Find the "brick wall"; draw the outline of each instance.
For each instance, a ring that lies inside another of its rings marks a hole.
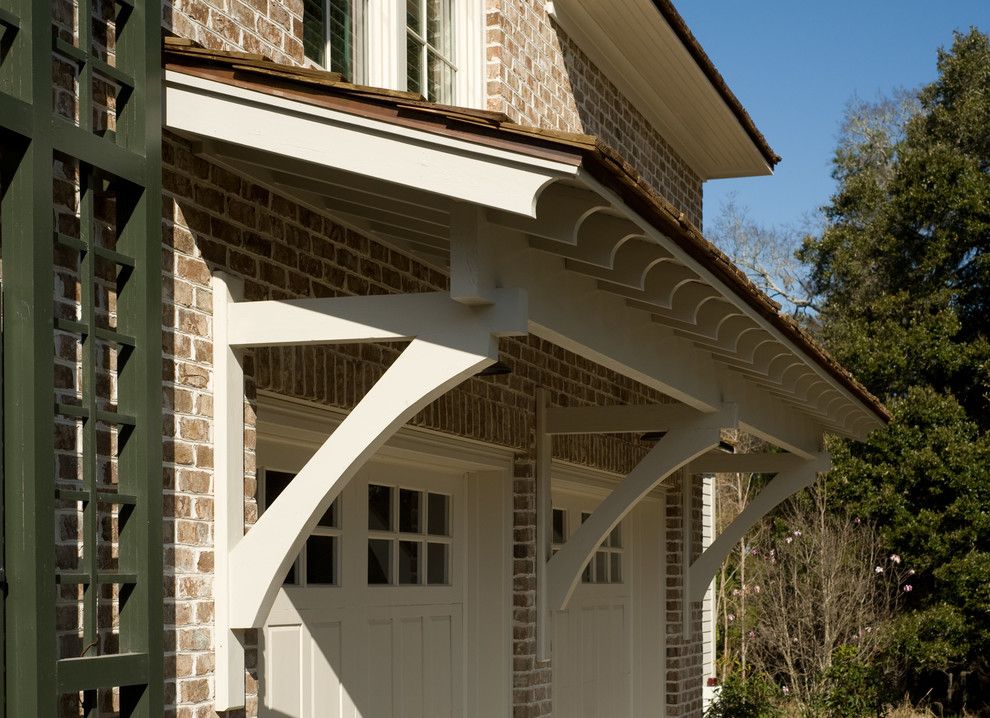
[[[247,300],[442,290],[448,286],[446,276],[381,244],[334,224],[331,220],[194,155],[183,141],[169,136],[164,147],[164,227],[165,305],[163,313],[163,349],[165,353],[166,513],[166,571],[169,666],[168,685],[178,718],[211,716],[212,636],[212,480],[212,297],[209,286],[211,271],[222,269],[244,278]],[[555,405],[640,403],[666,400],[661,395],[535,337],[501,340],[500,358],[514,369],[509,376],[471,379],[429,406],[410,423],[515,449],[517,454],[514,485],[513,694],[517,716],[550,715],[550,667],[535,660],[535,617],[534,390],[546,386]],[[305,347],[259,350],[247,358],[248,396],[260,388],[350,409],[398,354],[400,345],[378,344],[328,348]],[[555,438],[554,452],[558,457],[612,471],[628,471],[643,454],[646,447],[628,437],[607,436]],[[246,410],[246,523],[251,524],[257,516],[254,411]],[[256,713],[257,685],[254,670],[249,677],[249,715]],[[257,660],[256,651],[249,651],[250,664]]]
[[[487,0],[486,29],[487,47],[488,109],[504,112],[519,123],[570,132],[583,132],[596,135],[621,153],[646,181],[684,213],[698,227],[702,226],[702,187],[700,179],[641,114],[551,19],[546,12],[544,0]]]
[[[163,0],[163,27],[182,37],[193,40],[205,47],[216,50],[235,50],[259,54],[281,63],[295,65],[305,64],[302,41],[303,0]]]
[[[667,481],[665,516],[666,548],[666,592],[665,622],[666,642],[665,689],[667,718],[696,718],[702,715],[703,705],[702,681],[703,667],[702,619],[703,603],[686,604],[684,592],[685,555],[685,540],[689,541],[688,551],[689,563],[700,555],[702,544],[703,516],[703,479],[697,475],[686,477],[680,472]],[[685,532],[685,491],[691,492],[687,502],[689,518]],[[685,631],[684,613],[687,609],[690,613]]]

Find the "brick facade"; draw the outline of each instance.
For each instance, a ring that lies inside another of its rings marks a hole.
[[[547,14],[544,0],[487,0],[486,29],[488,81],[488,109],[503,112],[519,123],[568,132],[581,132],[596,135],[614,148],[663,196],[684,213],[694,225],[702,227],[702,184],[700,179],[633,105],[605,76]]]
[[[211,273],[221,269],[244,279],[246,300],[445,290],[448,282],[443,274],[264,187],[193,155],[185,141],[168,135],[164,144],[163,263],[164,444],[166,716],[178,718],[213,717],[213,370]],[[665,401],[658,393],[539,339],[502,339],[500,358],[513,368],[509,376],[469,380],[413,418],[412,424],[511,448],[516,452],[513,491],[513,706],[517,716],[545,716],[551,713],[551,666],[535,659],[535,388],[546,387],[554,405],[619,404]],[[524,123],[553,129],[594,133],[623,153],[645,178],[700,226],[701,181],[546,15],[542,2],[531,0],[487,0],[488,106]],[[305,347],[257,351],[246,358],[245,522],[257,520],[254,392],[265,389],[346,409],[352,407],[397,356],[402,347],[387,344],[325,348]],[[302,64],[302,0],[173,0],[164,4],[164,27],[210,48],[245,50],[290,64]],[[700,629],[681,636],[681,500],[678,485],[672,485],[666,508],[668,582],[666,679],[669,718],[700,715]],[[554,456],[605,470],[626,472],[648,448],[626,436],[555,437]],[[78,170],[57,164],[60,229],[70,235],[78,234]],[[58,400],[71,401],[77,395],[78,347],[64,336],[56,335]],[[85,651],[78,640],[77,595],[63,588],[59,608],[61,654],[67,658]],[[79,514],[74,504],[62,507],[59,522],[59,568],[71,569],[78,558]],[[71,421],[57,427],[59,478],[77,478],[78,432]],[[77,268],[63,262],[56,282],[58,316],[73,317],[78,296]],[[235,715],[256,716],[258,711],[257,649],[248,648],[248,707]],[[115,355],[107,348],[100,375],[105,402],[113,403]],[[65,116],[75,116],[71,73],[57,101]],[[112,546],[117,516],[101,516],[101,529]],[[100,312],[112,324],[114,298],[107,289]],[[71,6],[60,2],[54,11],[70,17]],[[114,435],[100,436],[111,456]],[[116,467],[111,459],[100,468],[111,477]],[[112,610],[100,619],[113,626]],[[700,516],[693,521],[700,542]],[[102,598],[111,607],[116,596]],[[100,696],[111,707],[113,696]]]

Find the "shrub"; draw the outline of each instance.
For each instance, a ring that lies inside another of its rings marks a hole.
[[[744,679],[736,675],[730,675],[723,683],[717,696],[706,712],[704,718],[779,718],[780,713],[774,704],[779,695],[777,689],[761,675]]]

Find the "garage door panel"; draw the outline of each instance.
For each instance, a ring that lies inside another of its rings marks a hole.
[[[270,710],[269,715],[281,718],[303,718],[302,709],[303,703],[302,634],[301,626],[270,626],[266,632],[266,705]],[[273,660],[272,656],[277,656],[278,660]]]
[[[450,718],[453,714],[455,681],[454,676],[455,666],[460,664],[460,660],[454,658],[460,654],[460,616],[458,611],[458,615],[429,616],[426,621],[426,655],[431,657],[430,664],[429,679],[424,683],[426,690],[426,715],[438,718]]]
[[[343,634],[341,621],[314,624],[310,629],[310,662],[311,700],[310,715],[314,718],[341,718],[353,712],[349,696],[343,688],[343,682],[346,678],[342,672],[342,646]]]

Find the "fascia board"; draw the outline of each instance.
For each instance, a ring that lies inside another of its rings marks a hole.
[[[322,164],[331,168],[414,187],[454,199],[535,218],[536,200],[542,189],[553,180],[575,176],[577,169],[575,165],[510,151],[286,99],[172,71],[166,71],[165,126],[171,130]]]

